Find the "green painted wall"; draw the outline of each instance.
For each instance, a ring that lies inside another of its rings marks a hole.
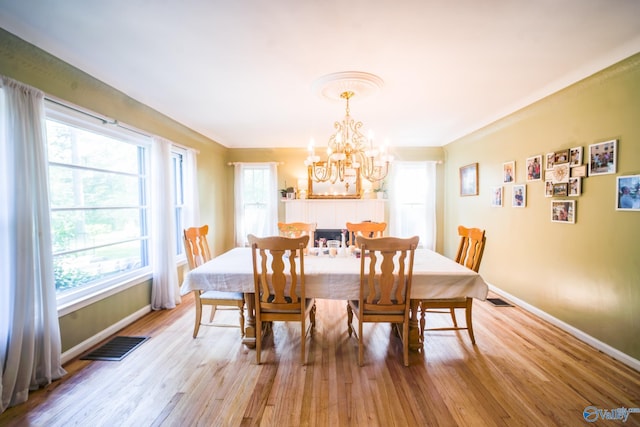
[[[640,212],[616,212],[616,175],[640,174],[640,53],[521,110],[483,129],[446,146],[446,183],[445,230],[452,231],[459,223],[487,229],[487,243],[480,272],[490,283],[632,357],[640,360],[640,262],[638,244],[640,240]],[[505,185],[505,207],[490,208],[490,187],[502,184],[502,162],[516,160],[516,183],[526,182],[525,158],[582,145],[586,153],[588,145],[617,138],[619,153],[616,174],[587,177],[582,179],[582,195],[576,198],[576,224],[551,223],[550,218],[550,199],[544,197],[544,182],[527,183],[527,206],[523,209],[511,208],[511,185]],[[479,195],[474,197],[458,197],[459,167],[473,162],[479,162]],[[453,232],[449,232],[445,241],[446,254],[452,256],[458,242]]]

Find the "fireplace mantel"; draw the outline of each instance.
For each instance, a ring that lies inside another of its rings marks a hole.
[[[385,222],[385,204],[386,200],[382,199],[297,199],[293,200],[282,200],[285,205],[285,212],[286,222],[297,222],[316,223],[318,229],[344,229],[347,222],[360,222],[364,221]]]

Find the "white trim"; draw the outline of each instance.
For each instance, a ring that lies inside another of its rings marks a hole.
[[[145,315],[151,312],[151,305],[146,305],[146,306],[124,318],[95,335],[66,351],[61,356],[61,363],[64,364],[77,357],[94,346]]]
[[[625,353],[597,339],[551,315],[498,288],[489,283],[489,289],[493,292],[505,298],[516,305],[550,323],[575,337],[581,341],[608,355],[634,369],[640,372],[640,360],[636,359]]]

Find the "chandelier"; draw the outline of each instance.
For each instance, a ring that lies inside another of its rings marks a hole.
[[[382,180],[387,176],[393,157],[388,154],[388,148],[385,144],[379,148],[374,145],[372,131],[365,137],[361,130],[363,123],[353,119],[350,115],[349,101],[356,95],[355,90],[363,87],[363,81],[370,86],[372,81],[378,86],[382,81],[375,76],[365,73],[353,72],[331,74],[324,79],[323,83],[332,83],[339,82],[339,97],[346,101],[345,115],[342,121],[335,121],[334,126],[336,132],[329,137],[326,150],[326,158],[322,159],[315,152],[315,145],[312,139],[308,148],[308,156],[304,163],[308,168],[310,178],[315,182],[345,183],[347,187],[355,182],[358,174],[363,178],[373,183]],[[378,80],[373,80],[372,76]]]

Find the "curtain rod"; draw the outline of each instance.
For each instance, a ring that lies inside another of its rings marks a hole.
[[[90,111],[48,95],[45,95],[45,100],[60,106],[85,115],[101,121],[106,125],[113,125],[148,138],[152,138],[155,136],[130,126],[121,124],[118,120],[99,115]],[[191,149],[199,155],[200,151],[171,141],[171,145],[187,150]]]
[[[286,163],[284,162],[228,162],[227,165],[230,166],[240,165],[247,164],[256,164],[273,163],[277,165],[282,165]]]

